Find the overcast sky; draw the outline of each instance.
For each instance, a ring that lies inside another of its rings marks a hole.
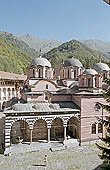
[[[50,39],[55,39],[63,42],[66,41],[73,39],[83,40],[86,39],[97,39],[101,40],[110,41],[110,6],[106,4],[103,0],[0,0],[0,30],[3,31],[7,31],[16,34],[26,34],[28,33],[36,36],[41,38]]]

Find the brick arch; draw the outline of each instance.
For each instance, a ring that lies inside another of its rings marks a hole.
[[[67,124],[69,120],[73,118],[77,119],[79,121],[77,116],[70,116],[67,120]]]
[[[54,117],[51,123],[51,140],[60,140],[64,138],[64,119],[61,117],[58,116]]]
[[[37,120],[38,121],[40,119],[44,120],[47,124],[46,118],[42,117],[38,117],[34,119],[32,125],[33,123],[33,127]]]
[[[54,118],[53,116],[50,122],[52,125],[52,121],[56,119],[56,118],[60,118],[62,121],[64,125],[64,123],[65,121],[63,117],[59,116],[55,116]]]
[[[79,121],[77,117],[73,116],[72,116],[68,119],[67,124],[67,136],[70,136],[72,138],[79,138]]]
[[[21,120],[26,122],[28,125],[29,127],[30,125],[28,119],[21,118],[17,118],[12,120],[11,121],[11,128],[13,126],[13,122],[14,123]]]
[[[33,135],[32,133],[33,137],[32,136],[33,140],[34,141],[43,140],[47,140],[48,135],[47,131],[48,133],[47,127],[47,123],[45,119],[45,118],[40,117],[36,119],[35,120],[33,126]]]
[[[93,122],[89,125],[92,126],[94,124],[96,124],[97,126],[98,122],[99,121],[94,121],[96,122]]]
[[[18,118],[16,119],[11,122],[11,126],[10,135],[11,143],[18,143],[21,141],[18,139],[22,139],[22,141],[27,142],[30,140],[30,128],[28,122],[24,119],[22,118]]]

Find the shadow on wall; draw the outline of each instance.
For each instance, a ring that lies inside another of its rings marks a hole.
[[[0,120],[0,154],[3,154],[4,152],[4,146],[5,148],[4,143],[4,133],[5,121],[5,117],[1,117]]]

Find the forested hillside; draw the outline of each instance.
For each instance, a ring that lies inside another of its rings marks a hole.
[[[72,56],[73,57],[79,59],[86,68],[88,67],[92,67],[93,64],[100,61],[101,60],[105,62],[107,62],[106,55],[104,55],[100,52],[93,50],[87,47],[87,46],[76,40],[71,40],[71,41],[64,43],[58,47],[53,49],[46,54],[45,55],[46,58],[49,59],[53,66],[55,66],[60,63],[67,58]]]
[[[40,54],[37,51],[29,47],[30,46],[23,41],[17,39],[16,37],[9,33],[5,32],[0,32],[0,70],[17,73],[25,73],[27,72],[27,68],[31,62],[32,60],[32,58],[36,57]],[[89,48],[85,45],[80,42],[75,40],[71,40],[71,41],[64,43],[61,45],[51,50],[44,55],[42,55],[51,61],[53,67],[56,67],[56,65],[61,63],[61,62],[67,58],[73,56],[71,57],[77,58],[81,61],[85,68],[86,67],[92,67],[93,64],[100,61],[101,60],[105,62],[107,62],[107,56],[103,54],[100,52],[93,50]]]
[[[0,37],[6,40],[10,43],[16,48],[17,48],[25,54],[33,57],[33,58],[38,56],[39,54],[35,49],[31,48],[28,44],[23,41],[18,39],[17,37],[10,33],[6,32],[0,32]]]
[[[25,54],[20,51],[19,48],[15,48],[15,46],[9,42],[9,41],[5,39],[0,37],[0,70],[11,72],[18,73],[26,73],[27,66],[29,65],[32,59],[32,57]]]

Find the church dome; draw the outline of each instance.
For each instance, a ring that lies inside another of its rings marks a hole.
[[[31,65],[41,66],[46,67],[44,66],[51,67],[51,63],[45,58],[40,57],[38,58],[33,59]]]
[[[97,75],[98,74],[97,71],[96,71],[93,69],[86,69],[83,73],[83,74],[88,75]]]
[[[64,61],[64,67],[70,66],[82,68],[83,66],[81,62],[77,59],[71,58],[70,58]]]
[[[98,71],[109,71],[110,69],[108,65],[104,63],[97,63],[93,66],[93,70],[94,69]]]

